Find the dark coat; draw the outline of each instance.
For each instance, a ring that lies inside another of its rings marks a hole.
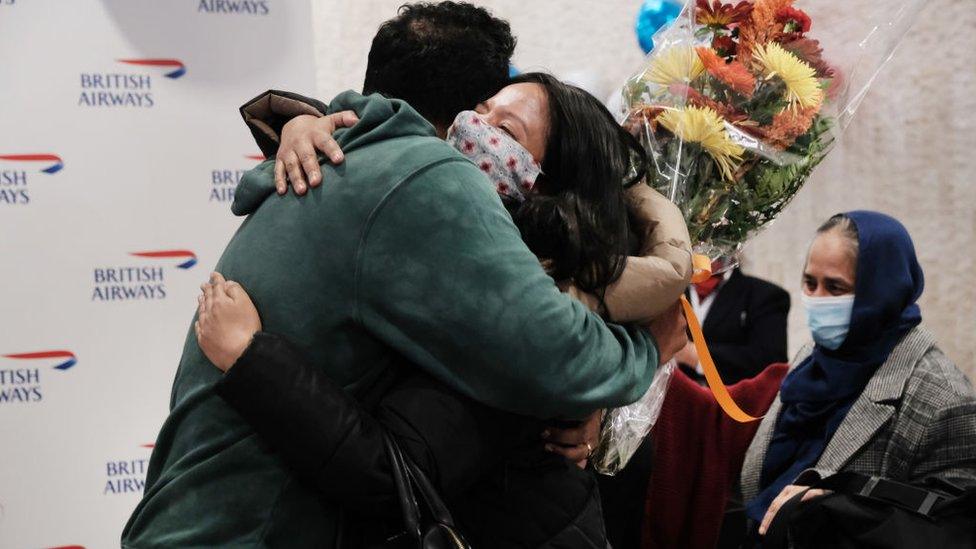
[[[776,284],[746,275],[737,269],[719,290],[703,324],[702,328],[712,356],[725,384],[730,385],[757,375],[768,365],[787,362],[787,318],[790,307],[790,295]]]
[[[347,513],[341,547],[369,547],[402,530],[393,482],[383,442],[383,431],[393,434],[405,452],[426,472],[445,498],[468,540],[476,547],[606,548],[606,541],[596,480],[592,474],[543,449],[540,435],[546,424],[542,421],[489,408],[466,397],[407,365],[375,384],[357,400],[337,386],[296,347],[280,336],[260,333],[217,386],[216,392],[244,417],[300,479],[340,505]]]

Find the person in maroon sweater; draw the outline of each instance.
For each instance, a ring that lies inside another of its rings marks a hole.
[[[675,371],[659,417],[649,437],[652,448],[643,447],[620,475],[627,475],[627,469],[647,470],[646,461],[650,460],[650,480],[646,486],[639,532],[608,532],[617,549],[635,548],[635,538],[639,538],[640,549],[683,548],[713,548],[718,543],[727,501],[731,495],[747,449],[761,422],[738,423],[724,413],[708,389],[699,385],[681,371]],[[729,387],[730,394],[743,410],[755,416],[762,416],[771,405],[788,370],[788,364],[776,364],[768,367],[757,376]],[[601,482],[606,508],[621,506],[606,500],[610,493]],[[613,521],[608,518],[608,530],[612,530]],[[627,482],[636,481],[631,474]]]

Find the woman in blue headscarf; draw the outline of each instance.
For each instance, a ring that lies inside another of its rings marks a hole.
[[[747,513],[763,534],[781,505],[809,484],[835,472],[850,471],[912,483],[929,476],[976,479],[976,397],[971,384],[938,347],[933,336],[921,325],[922,317],[917,301],[923,290],[923,275],[909,233],[899,221],[878,212],[858,211],[834,216],[818,229],[803,274],[803,298],[814,343],[800,352],[751,444],[743,465],[741,483]]]

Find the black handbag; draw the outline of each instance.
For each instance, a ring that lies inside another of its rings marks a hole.
[[[764,549],[829,547],[842,548],[866,547],[900,549],[927,547],[943,549],[976,547],[976,486],[971,480],[958,483],[932,477],[919,484],[909,484],[844,471],[824,479],[809,487],[830,490],[829,494],[805,502],[801,501],[806,490],[791,498],[777,513],[761,543]]]
[[[422,549],[472,549],[456,527],[450,512],[425,474],[406,456],[402,452],[396,441],[387,433],[385,437],[386,449],[391,462],[392,473],[402,514],[405,531],[391,540],[394,547],[414,547]]]

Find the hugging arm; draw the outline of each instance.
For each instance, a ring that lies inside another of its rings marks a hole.
[[[434,377],[489,406],[539,418],[566,417],[581,418],[598,409],[631,403],[645,392],[659,360],[658,350],[646,329],[608,325],[579,302],[560,292],[527,247],[494,190],[485,184],[481,172],[468,161],[450,159],[405,181],[378,210],[363,241],[357,281],[359,321],[372,333]]]
[[[288,92],[271,90],[251,100],[240,108],[240,112],[265,157],[275,156],[274,174],[276,191],[280,194],[286,194],[289,180],[298,195],[304,194],[309,187],[315,187],[321,184],[322,178],[318,150],[333,164],[343,163],[344,156],[333,135],[337,129],[354,125],[359,119],[353,111],[329,112],[329,107],[320,101]]]
[[[240,112],[263,154],[268,157],[275,155],[278,150],[284,125],[293,118],[303,115],[309,115],[319,117],[328,114],[328,106],[323,102],[294,93],[276,90],[270,90],[257,96],[240,107]]]
[[[246,350],[217,385],[216,392],[249,422],[293,471],[328,499],[369,515],[395,516],[399,509],[384,442],[384,432],[393,436],[406,454],[423,470],[446,498],[456,497],[491,468],[499,464],[514,445],[537,441],[542,423],[489,409],[416,372],[378,382],[376,389],[384,395],[371,412],[335,384],[294,345],[281,336],[257,332]]]
[[[628,189],[628,197],[642,243],[639,256],[628,257],[625,267],[619,279],[607,288],[603,299],[609,317],[615,322],[627,322],[646,323],[673,306],[688,286],[692,273],[690,237],[683,217],[679,209],[665,197],[644,183],[639,183]],[[567,292],[589,306],[594,307],[600,302],[596,296],[582,292],[571,286]]]

